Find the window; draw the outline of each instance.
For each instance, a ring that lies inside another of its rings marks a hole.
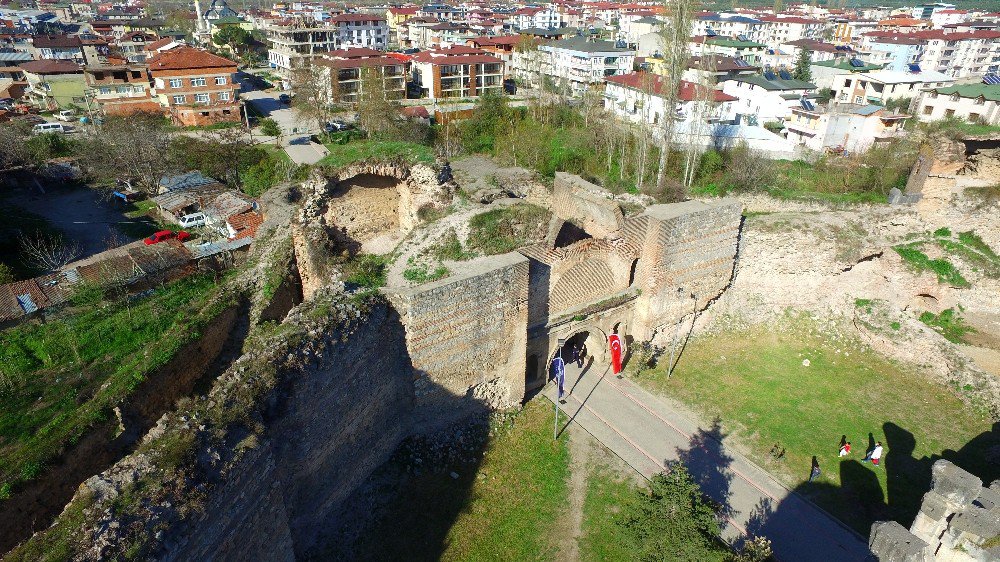
[[[103,95],[107,95],[111,93],[111,89],[108,87],[100,87],[98,90],[99,94]]]
[[[955,112],[955,110],[953,109],[949,109],[945,111],[945,117],[949,118],[954,116]]]
[[[982,105],[985,103],[985,99],[982,95],[974,100],[974,104],[977,105]]]
[[[931,106],[925,106],[923,112],[924,115],[931,115],[933,112],[934,108]]]
[[[219,100],[222,101],[229,101],[230,99],[230,93],[228,92],[220,92],[219,95]]]
[[[191,86],[194,87],[205,86],[206,84],[206,79],[204,78],[192,78],[191,81]]]
[[[951,101],[960,101],[961,97],[958,93],[955,93],[950,96]]]
[[[169,80],[169,87],[172,88],[178,88],[182,87],[182,80],[178,78],[174,78]]]
[[[980,117],[981,117],[979,113],[970,113],[969,116],[969,120],[975,123],[980,121]]]
[[[186,96],[182,95],[177,95],[173,96],[173,103],[178,104],[182,104],[186,103]]]
[[[207,103],[211,100],[209,100],[209,95],[206,93],[198,93],[197,95],[196,93],[194,98],[196,103]]]
[[[864,101],[864,100],[863,96],[855,96],[854,101],[854,103],[858,104],[862,104]]]
[[[116,89],[116,93],[121,94],[126,94],[130,92],[130,87],[128,86],[118,86]]]
[[[215,84],[218,85],[225,85],[227,82],[227,78],[223,76],[221,76],[215,78]]]

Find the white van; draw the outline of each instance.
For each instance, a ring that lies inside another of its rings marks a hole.
[[[206,225],[206,217],[204,213],[194,213],[182,216],[178,221],[181,227],[186,228]]]
[[[32,131],[33,134],[56,133],[66,133],[66,127],[60,123],[40,123],[33,126]]]

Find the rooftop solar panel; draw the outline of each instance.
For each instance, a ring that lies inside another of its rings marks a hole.
[[[764,78],[768,80],[775,80],[776,76],[773,72],[768,70],[764,72]]]
[[[780,70],[779,73],[780,78],[784,80],[791,80],[792,78],[791,74],[788,72],[784,70]]]
[[[740,67],[749,67],[751,66],[747,61],[742,58],[737,58],[733,60],[735,64]]]
[[[1000,75],[992,73],[988,73],[983,76],[983,83],[989,85],[996,85],[1000,84]]]
[[[909,64],[908,67],[910,72],[918,73],[922,71],[921,70],[919,64]]]
[[[852,67],[858,67],[856,68],[864,67],[865,63],[862,61],[856,58],[852,58],[849,62]]]

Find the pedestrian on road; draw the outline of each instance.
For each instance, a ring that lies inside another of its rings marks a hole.
[[[870,459],[873,465],[878,466],[881,457],[883,453],[883,448],[880,442],[877,442],[875,447],[871,453]]]
[[[582,368],[585,361],[585,359],[587,355],[587,349],[585,344],[580,344],[580,348],[579,367]]]
[[[841,448],[839,454],[840,458],[846,456],[850,453],[851,449],[851,443],[848,441],[844,443],[844,444]]]
[[[578,367],[582,367],[582,355],[581,348],[580,344],[574,344],[571,350],[572,362],[577,364]]]
[[[812,460],[812,466],[810,476],[808,481],[812,482],[820,476],[821,472],[818,461],[817,457],[813,455]]]

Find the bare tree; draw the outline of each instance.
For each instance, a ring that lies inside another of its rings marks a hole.
[[[127,116],[108,116],[100,127],[94,130],[82,141],[83,145],[80,151],[80,163],[91,174],[111,186],[119,179],[128,180],[134,187],[151,194],[155,194],[160,180],[169,168],[166,156],[171,140],[162,116],[154,113],[138,113]]]
[[[34,267],[49,272],[59,271],[82,253],[81,247],[75,241],[67,243],[61,235],[49,235],[37,233],[33,236],[24,235],[19,238],[23,259]]]
[[[332,80],[329,73],[323,71],[320,67],[310,64],[304,64],[292,70],[291,77],[292,89],[295,95],[294,100],[294,108],[303,118],[314,123],[319,127],[332,119],[336,108],[332,103],[333,87]]]
[[[663,27],[661,33],[663,40],[663,70],[665,83],[663,88],[665,112],[663,121],[660,156],[657,172],[656,189],[662,193],[667,187],[666,175],[672,141],[674,136],[675,120],[674,111],[677,106],[679,85],[689,57],[688,43],[693,17],[697,8],[695,0],[667,0],[666,5],[670,15],[668,22]],[[671,197],[676,200],[683,199],[683,192]]]
[[[26,143],[30,136],[30,130],[26,125],[7,123],[0,126],[0,170],[15,168],[23,166],[31,166],[34,162]]]

